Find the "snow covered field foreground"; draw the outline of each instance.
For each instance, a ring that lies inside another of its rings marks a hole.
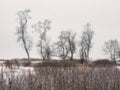
[[[13,61],[6,60],[8,61],[0,62],[0,90],[120,90],[120,66],[118,66],[112,62],[106,61],[108,60],[94,62],[90,63],[86,63],[82,64],[80,62],[76,61],[52,61],[54,60],[42,62],[35,61],[31,63],[29,63],[25,61],[21,61],[11,60]]]
[[[120,68],[119,66],[110,68],[91,68],[86,66],[74,67],[36,67],[22,67],[20,66],[19,68],[15,68],[11,69],[4,67],[0,67],[0,90],[120,90]]]

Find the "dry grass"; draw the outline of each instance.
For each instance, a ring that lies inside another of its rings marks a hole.
[[[16,73],[11,71],[8,75],[8,73],[1,72],[0,77],[0,90],[120,90],[120,70],[116,68],[110,67],[105,67],[101,63],[100,68],[92,65],[90,64],[80,64],[79,62],[75,61],[76,62],[60,61],[44,61],[46,62],[35,64],[34,63],[35,74],[32,73],[34,72],[28,71],[22,71],[23,74],[21,75],[15,75]],[[4,78],[2,73],[7,74],[8,77]],[[99,60],[96,64],[95,62],[94,65],[98,65]],[[28,73],[26,76],[25,72],[29,72]]]
[[[119,75],[120,77],[120,72],[118,69],[114,68],[115,69],[109,68],[104,69],[98,68],[82,68],[70,67],[66,68],[58,67],[57,68],[53,67],[42,67],[40,68],[36,67],[40,70],[35,71],[37,72],[35,75],[31,73],[30,71],[28,75],[24,75],[24,74],[20,76],[14,77],[14,73],[13,75],[9,80],[8,78],[8,83],[6,83],[6,79],[5,81],[1,76],[0,81],[0,90],[120,90],[120,80]]]

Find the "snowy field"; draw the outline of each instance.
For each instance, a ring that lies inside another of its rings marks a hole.
[[[0,61],[0,77],[1,75],[4,79],[8,79],[12,77],[16,77],[24,75],[28,75],[30,73],[34,75],[35,75],[35,72],[34,67],[30,66],[32,67],[28,66],[30,67],[24,67],[22,66],[18,67],[14,67],[11,69],[7,67],[5,67],[5,64],[4,66],[3,61]],[[42,61],[36,61],[32,62],[32,64],[35,64],[40,62]],[[120,66],[115,66],[112,68],[116,68],[120,69]],[[101,68],[96,68],[96,70],[99,69]],[[81,68],[80,66],[79,68]]]
[[[120,84],[120,80],[119,75],[120,75],[119,71],[120,71],[120,66],[116,66],[111,69],[110,70],[106,68],[95,68],[93,69],[89,67],[83,67],[83,70],[82,67],[73,68],[69,68],[63,69],[61,66],[58,70],[58,68],[52,69],[49,67],[45,68],[47,67],[40,68],[40,71],[38,70],[39,73],[36,73],[36,68],[38,69],[36,66],[35,70],[33,66],[25,67],[22,66],[18,67],[9,68],[4,66],[1,61],[0,72],[0,83],[2,83],[0,86],[0,90],[68,90],[68,89],[65,88],[70,88],[69,90],[97,90],[95,89],[99,88],[99,90],[120,90],[120,87],[118,87]],[[119,70],[114,69],[113,68],[119,68]],[[85,87],[87,88],[89,89],[85,89]],[[116,86],[113,85],[115,84]],[[84,83],[84,87],[83,85]],[[56,71],[53,71],[54,70]],[[112,88],[114,89],[111,89]]]

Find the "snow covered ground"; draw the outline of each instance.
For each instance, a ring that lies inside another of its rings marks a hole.
[[[12,77],[16,77],[24,75],[28,75],[30,73],[31,74],[35,74],[34,68],[32,67],[21,67],[13,69],[11,69],[4,67],[0,67],[0,77],[1,75],[4,79],[8,79]]]
[[[116,67],[120,69],[120,66],[118,66]]]
[[[19,68],[15,68],[11,69],[7,68],[4,66],[0,66],[0,77],[3,76],[3,78],[8,78],[20,76],[24,75],[28,75],[30,73],[31,74],[35,74],[35,72],[34,67],[24,67],[20,66]],[[116,66],[115,69],[116,67],[119,68],[120,71],[120,66]]]

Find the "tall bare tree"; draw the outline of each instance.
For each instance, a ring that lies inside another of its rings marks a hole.
[[[48,59],[49,60],[51,56],[52,53],[50,52],[52,52],[50,46],[50,41],[47,36],[47,32],[52,28],[50,27],[51,21],[46,19],[46,20],[42,22],[40,21],[32,26],[36,29],[35,30],[39,33],[39,44],[38,42],[37,46],[40,52],[40,54],[43,60]]]
[[[81,39],[80,44],[80,48],[79,53],[80,51],[80,57],[81,63],[84,63],[86,59],[87,56],[86,49],[87,48],[86,43],[84,39]]]
[[[92,41],[94,33],[94,31],[92,31],[91,24],[87,23],[84,28],[85,30],[82,32],[82,36],[79,38],[81,38],[80,43],[80,57],[82,61],[83,59],[82,64],[84,61],[85,59],[87,63],[87,60],[89,60],[89,56],[90,50],[92,46]]]
[[[111,60],[116,61],[117,58],[118,60],[119,56],[120,46],[118,41],[116,40],[109,40],[105,42],[103,48],[104,53],[109,56]]]
[[[18,25],[19,25],[16,33],[18,37],[17,40],[19,43],[20,41],[27,55],[29,62],[30,60],[30,53],[29,55],[32,45],[32,40],[30,36],[28,36],[27,26],[28,22],[31,17],[29,15],[30,10],[22,10],[24,11],[20,11],[17,13],[17,17]]]

